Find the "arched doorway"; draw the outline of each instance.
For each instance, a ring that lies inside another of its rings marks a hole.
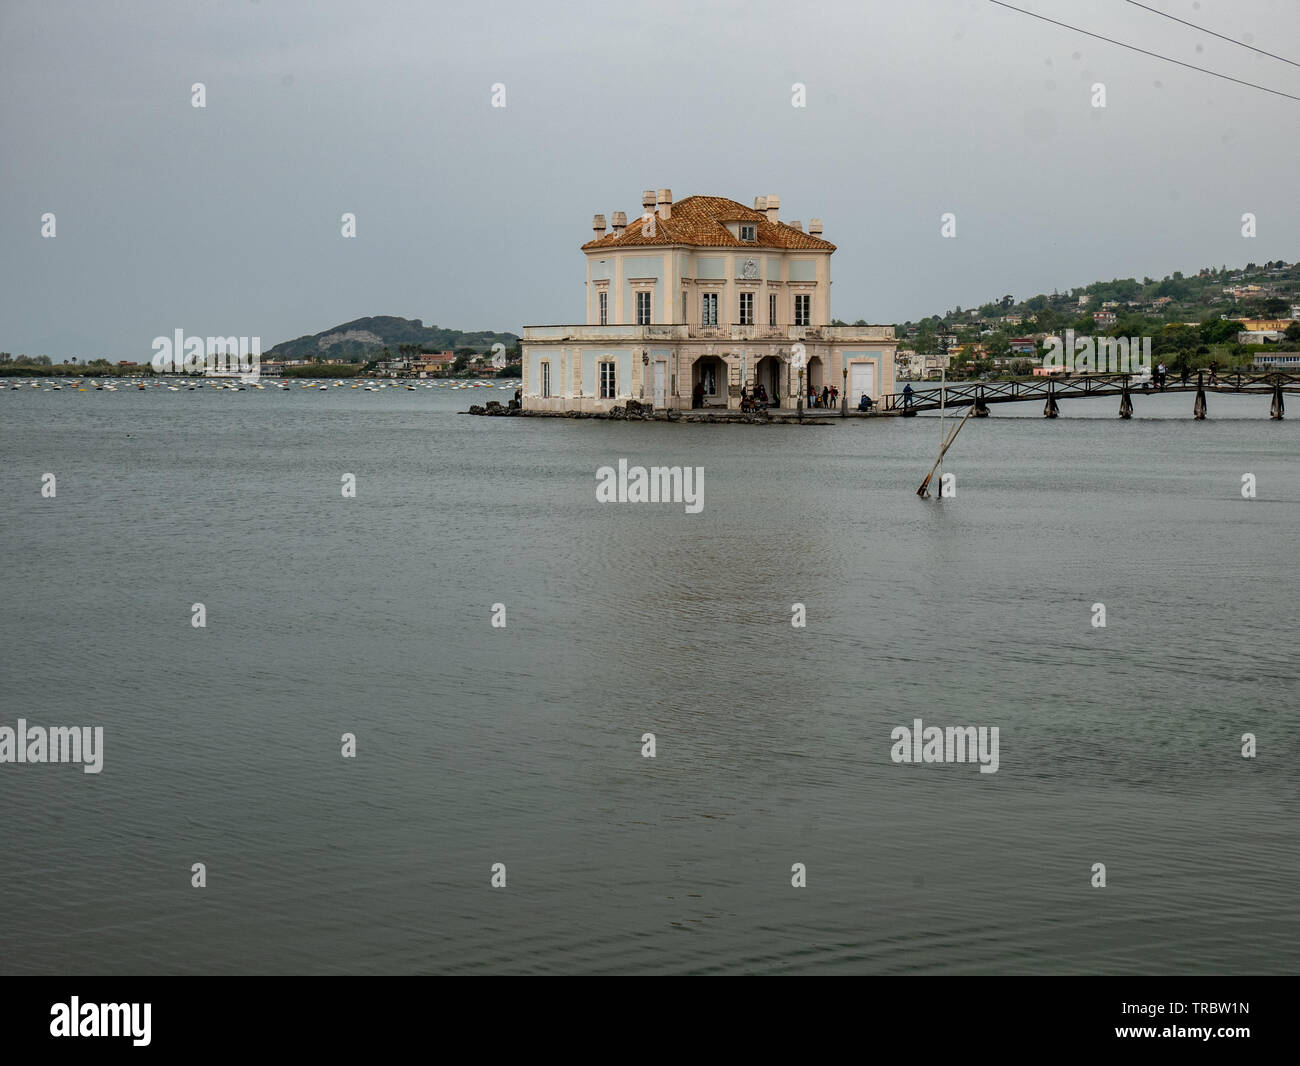
[[[820,356],[814,356],[808,359],[807,372],[805,380],[807,389],[815,396],[819,397],[825,383],[824,365]]]
[[[756,390],[761,385],[766,392],[769,404],[776,406],[787,402],[782,390],[783,380],[783,364],[781,358],[774,356],[766,356],[758,360],[755,369],[754,385]]]
[[[717,355],[705,355],[696,359],[692,366],[692,407],[701,406],[727,406],[727,369],[725,361]]]

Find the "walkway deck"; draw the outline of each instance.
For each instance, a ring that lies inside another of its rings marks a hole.
[[[1080,397],[1123,396],[1127,392],[1130,397],[1171,392],[1229,392],[1272,394],[1300,392],[1300,374],[1281,372],[1235,372],[1220,375],[1215,382],[1206,381],[1202,372],[1200,381],[1171,378],[1160,390],[1148,382],[1145,387],[1135,384],[1132,374],[1096,374],[983,381],[965,381],[947,385],[913,389],[910,405],[902,392],[882,396],[878,409],[881,415],[903,415],[940,409],[940,391],[945,409],[1010,402],[1039,401],[1045,403]]]

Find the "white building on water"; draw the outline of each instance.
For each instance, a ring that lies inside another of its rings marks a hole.
[[[895,336],[893,326],[830,326],[830,259],[837,246],[823,239],[821,220],[782,222],[778,196],[757,197],[753,209],[722,197],[692,196],[674,205],[670,189],[644,192],[643,214],[629,225],[623,212],[613,212],[611,230],[601,214],[593,218],[593,238],[581,246],[586,258],[586,323],[525,327],[522,343],[524,408],[559,411],[603,411],[632,399],[662,408],[740,407],[742,387],[761,387],[784,408],[794,408],[799,385],[798,366],[804,366],[803,392],[834,385],[852,408],[864,392],[875,400],[894,389]]]

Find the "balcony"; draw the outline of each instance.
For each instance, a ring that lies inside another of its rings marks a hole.
[[[649,325],[617,324],[603,325],[576,324],[570,325],[524,326],[523,341],[635,341],[658,340],[682,340],[688,338],[688,327],[683,324],[659,324]]]
[[[787,327],[751,324],[734,324],[725,328],[728,339],[745,341],[766,340],[788,340],[788,331]]]
[[[834,343],[857,343],[886,342],[896,340],[893,325],[853,326],[777,326],[737,323],[728,325],[693,326],[682,324],[635,325],[631,324],[597,325],[581,324],[565,325],[525,326],[523,332],[524,342],[559,342],[678,341],[701,339],[743,342],[766,341],[792,342],[813,340]]]

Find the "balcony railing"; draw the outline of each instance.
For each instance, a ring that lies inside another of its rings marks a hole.
[[[650,325],[618,324],[602,325],[575,324],[569,325],[525,326],[523,336],[524,341],[565,340],[663,340],[686,339],[688,335],[688,327],[683,324],[654,324]]]
[[[735,323],[727,325],[692,326],[687,324],[636,325],[632,324],[594,325],[589,324],[525,326],[523,332],[524,341],[626,341],[712,339],[738,341],[759,341],[766,340],[790,342],[813,340],[845,343],[880,342],[896,340],[893,325],[859,326],[777,326]]]

